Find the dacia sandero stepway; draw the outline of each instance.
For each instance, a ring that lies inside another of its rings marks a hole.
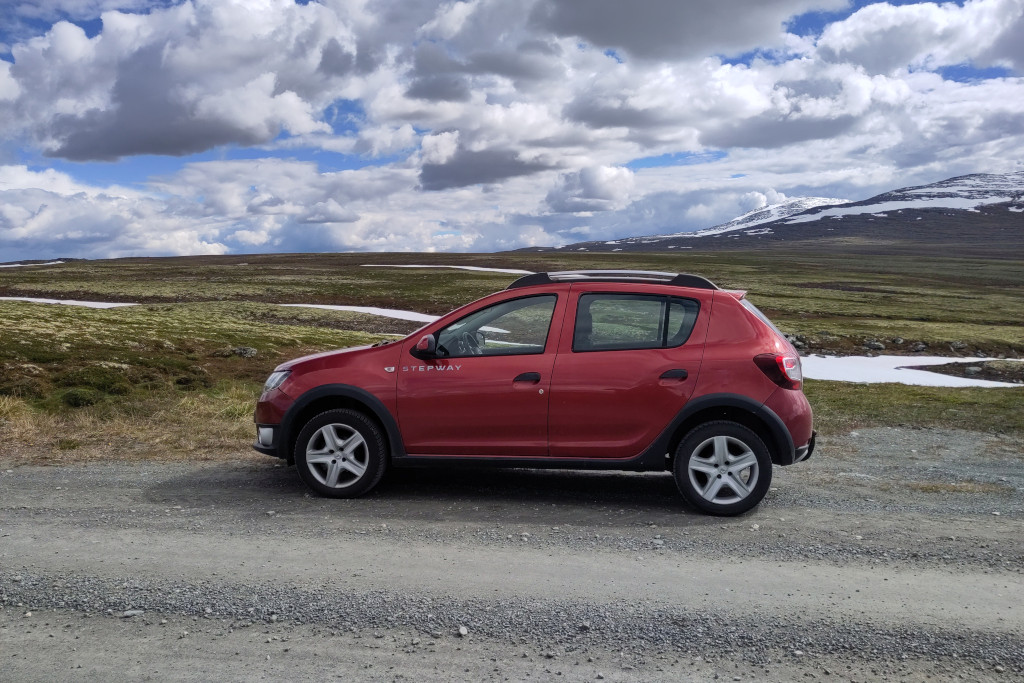
[[[811,409],[803,393],[800,356],[784,336],[740,291],[723,290],[700,276],[642,271],[575,271],[530,274],[498,292],[451,312],[401,340],[307,356],[279,365],[269,377],[255,411],[258,451],[293,462],[300,476],[317,494],[354,498],[371,490],[390,467],[476,465],[513,467],[671,471],[684,499],[711,515],[736,515],[754,508],[768,492],[774,465],[786,466],[808,459],[815,448]]]

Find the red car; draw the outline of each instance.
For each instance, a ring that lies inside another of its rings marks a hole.
[[[480,464],[514,467],[671,471],[685,500],[705,512],[722,515],[740,514],[759,504],[770,486],[773,465],[789,465],[809,458],[815,446],[811,409],[803,393],[800,356],[773,324],[738,291],[722,290],[700,276],[640,271],[575,271],[531,274],[505,289],[451,312],[403,340],[306,356],[280,365],[268,379],[256,408],[257,450],[294,463],[302,479],[320,495],[352,498],[373,489],[389,467]]]

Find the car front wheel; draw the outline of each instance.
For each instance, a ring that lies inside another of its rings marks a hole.
[[[337,409],[321,413],[306,423],[295,441],[294,460],[299,475],[308,486],[321,495],[340,498],[357,497],[371,490],[382,479],[387,463],[387,451],[383,433],[377,425],[363,414],[352,410]]]
[[[771,483],[772,463],[767,447],[755,432],[741,424],[730,421],[714,421],[698,426],[685,436],[676,451],[674,465],[674,477],[681,494],[690,504],[707,513],[724,516],[741,514],[755,507],[764,497]]]

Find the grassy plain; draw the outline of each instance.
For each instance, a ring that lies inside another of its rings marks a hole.
[[[700,273],[725,288],[743,289],[787,333],[799,334],[809,349],[862,353],[865,341],[880,341],[890,351],[908,353],[913,344],[925,343],[930,354],[1024,355],[1024,263],[1006,260],[822,255],[775,251],[654,254],[548,254],[526,253],[471,255],[384,254],[260,255],[70,262],[63,265],[0,269],[0,295],[140,302],[146,305],[106,310],[0,301],[0,458],[8,462],[59,462],[108,458],[213,459],[243,455],[252,436],[251,411],[262,381],[278,362],[304,353],[373,342],[388,334],[407,333],[420,325],[350,313],[279,307],[276,303],[313,303],[392,307],[439,314],[508,285],[517,275],[456,270],[362,267],[366,264],[444,264],[526,269],[532,271],[589,268],[640,269]],[[1024,435],[1019,389],[946,389],[808,381],[807,390],[823,433],[871,425],[951,426]]]

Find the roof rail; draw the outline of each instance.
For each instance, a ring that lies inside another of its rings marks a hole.
[[[520,278],[509,285],[506,289],[511,289],[533,285],[563,282],[591,281],[610,282],[637,282],[654,283],[694,288],[718,290],[719,288],[707,279],[697,275],[650,271],[628,270],[579,270],[529,274]]]

